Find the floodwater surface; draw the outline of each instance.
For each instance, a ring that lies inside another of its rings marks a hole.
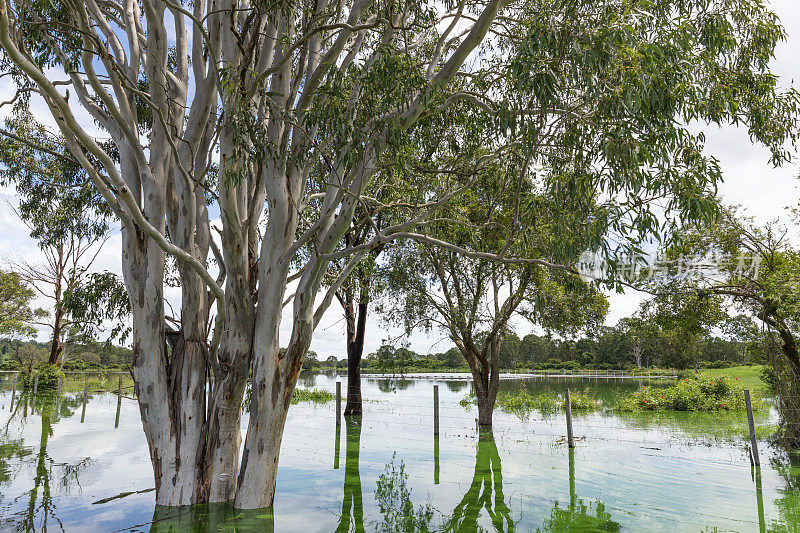
[[[741,414],[620,415],[606,410],[573,416],[576,447],[570,451],[565,442],[566,426],[563,413],[545,416],[537,412],[523,418],[497,410],[493,431],[475,431],[475,411],[458,403],[471,391],[469,382],[450,379],[392,379],[363,377],[364,415],[336,424],[334,403],[292,405],[282,446],[274,507],[268,511],[236,512],[226,505],[155,509],[151,466],[135,400],[123,397],[119,408],[115,394],[92,394],[84,406],[81,395],[66,394],[60,399],[16,395],[13,407],[9,380],[0,382],[0,531],[387,531],[797,531],[800,527],[800,468],[765,442],[759,442],[762,468],[751,468],[746,436],[747,419]],[[527,380],[502,381],[504,389],[590,389],[608,405],[618,392],[637,388],[636,382]],[[333,391],[338,380],[346,391],[346,376],[314,374],[302,376],[298,386]],[[433,387],[438,384],[440,400],[440,436],[433,437]],[[760,423],[775,422],[773,413],[761,415]]]

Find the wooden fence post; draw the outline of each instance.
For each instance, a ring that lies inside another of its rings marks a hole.
[[[37,394],[38,384],[39,375],[37,374],[36,374],[34,382],[33,393],[34,397]]]
[[[118,404],[121,403],[122,378],[120,376],[118,379],[118,396],[117,401],[118,399]]]
[[[566,415],[568,447],[573,448],[574,447],[572,425],[571,402],[570,392],[569,388],[566,389],[565,405]]]
[[[439,438],[437,434],[434,438],[434,484],[437,485],[439,484],[440,463],[439,462]]]
[[[12,398],[15,396],[16,388],[18,373],[14,373],[12,385]]]
[[[760,469],[756,469],[754,473],[755,480],[759,525],[759,533],[766,533],[766,525],[764,509],[763,497],[762,478]]]
[[[341,382],[337,380],[336,385],[336,425],[339,426],[341,422]]]
[[[338,469],[340,461],[340,451],[341,429],[341,425],[337,419],[335,430],[335,440],[334,447],[335,445],[334,454],[334,469]]]
[[[758,452],[754,421],[751,400],[750,395],[750,391],[746,389],[744,392],[747,412],[751,445],[751,451],[754,463],[756,467],[760,467],[760,461]]]
[[[435,438],[439,436],[439,394],[438,385],[434,385],[433,389],[434,405],[433,407],[434,423],[433,429]]]

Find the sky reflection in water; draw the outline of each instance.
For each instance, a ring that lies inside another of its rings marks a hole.
[[[536,412],[524,420],[498,411],[493,432],[475,432],[474,413],[457,404],[469,391],[469,383],[455,381],[364,379],[365,412],[363,417],[344,420],[337,430],[333,405],[292,405],[284,438],[274,511],[235,512],[228,504],[177,509],[153,507],[152,474],[136,402],[124,398],[119,410],[114,394],[94,394],[84,408],[80,398],[70,394],[59,400],[16,396],[13,408],[7,382],[0,395],[0,531],[208,531],[590,531],[645,530],[796,531],[800,526],[800,465],[763,445],[760,476],[751,470],[743,440],[706,439],[704,428],[745,424],[738,416],[688,415],[649,417],[595,413],[575,417],[576,449],[570,452],[561,439],[565,431],[563,415],[543,417]],[[503,382],[503,388],[591,388],[608,402],[618,390],[637,386],[632,383],[554,382]],[[441,436],[437,441],[432,436],[432,385],[440,387]],[[299,386],[334,390],[336,377],[319,374],[303,376]]]

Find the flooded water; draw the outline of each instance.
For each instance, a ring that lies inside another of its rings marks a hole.
[[[92,394],[84,408],[81,398],[67,393],[58,403],[41,396],[16,402],[11,411],[11,392],[6,381],[0,401],[0,531],[20,531],[418,531],[800,531],[800,470],[764,442],[759,443],[763,467],[757,472],[751,468],[745,437],[746,420],[742,415],[684,414],[671,416],[646,414],[620,416],[607,411],[574,415],[575,450],[570,450],[563,441],[566,430],[563,414],[544,417],[537,412],[524,419],[498,411],[493,432],[476,432],[475,411],[458,404],[471,391],[469,382],[443,379],[381,379],[363,378],[364,416],[335,424],[335,405],[298,404],[290,408],[282,450],[274,510],[238,513],[223,505],[180,509],[155,509],[151,467],[135,401],[124,397],[118,412],[114,394]],[[618,391],[638,387],[638,383],[515,380],[502,382],[502,388],[590,388],[609,404]],[[301,377],[300,387],[333,390],[338,380],[346,391],[346,378],[316,374]],[[433,439],[433,385],[440,386],[440,437]]]

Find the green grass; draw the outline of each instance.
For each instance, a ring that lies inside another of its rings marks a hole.
[[[496,405],[505,412],[524,418],[534,411],[539,411],[544,417],[565,410],[565,401],[563,396],[551,391],[546,391],[535,393],[530,392],[523,386],[520,390],[513,392],[502,391],[497,394]],[[571,391],[571,407],[573,411],[591,411],[602,408],[601,403],[586,391]],[[467,407],[476,404],[476,396],[472,393],[460,401],[461,405]]]
[[[334,394],[328,391],[315,389],[301,389],[297,388],[292,392],[291,404],[297,404],[301,402],[310,402],[318,404],[323,404],[331,401],[335,399]]]
[[[62,392],[83,394],[85,376],[89,376],[88,385],[89,383],[88,392],[91,393],[102,391],[117,391],[120,376],[122,379],[122,388],[123,394],[133,395],[134,391],[132,378],[128,372],[123,373],[117,373],[99,374],[91,373],[87,374],[79,373],[74,374],[70,373],[66,373],[62,384]]]
[[[703,372],[715,377],[722,376],[728,376],[739,381],[743,387],[752,391],[766,392],[767,388],[767,384],[763,381],[762,376],[763,365],[757,365],[755,366],[741,366],[719,369],[704,369]]]

